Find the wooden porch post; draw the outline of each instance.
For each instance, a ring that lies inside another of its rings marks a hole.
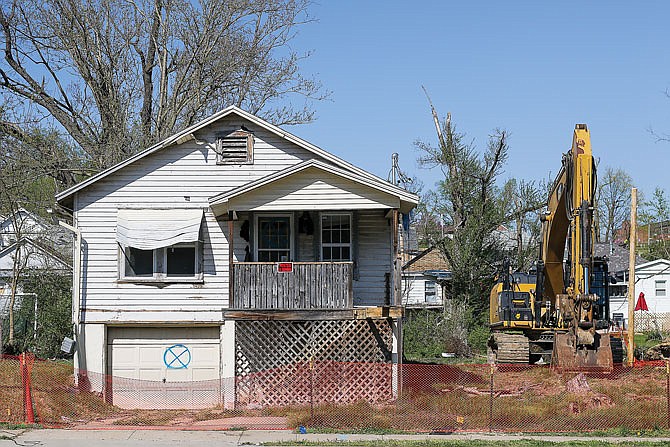
[[[394,209],[392,214],[393,238],[393,262],[392,285],[392,295],[391,304],[395,306],[400,305],[400,295],[401,293],[399,289],[401,272],[399,268],[399,234],[398,230],[399,222],[399,209]]]
[[[229,302],[228,307],[234,307],[234,240],[234,221],[237,217],[235,211],[229,211],[228,220],[228,233],[229,267]]]

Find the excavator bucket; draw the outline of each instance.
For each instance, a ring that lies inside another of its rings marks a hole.
[[[574,334],[568,332],[566,333],[557,333],[555,337],[554,348],[552,358],[552,366],[565,371],[578,371],[588,373],[603,373],[608,374],[613,371],[613,359],[609,334],[595,334],[593,344],[590,345],[578,346]]]

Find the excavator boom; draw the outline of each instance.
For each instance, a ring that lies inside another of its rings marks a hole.
[[[593,292],[592,281],[594,274],[594,233],[593,218],[596,181],[596,169],[591,149],[590,134],[585,124],[579,124],[575,127],[571,149],[564,157],[561,175],[554,184],[548,206],[548,214],[543,224],[543,241],[544,283],[550,285],[543,290],[543,297],[552,301],[558,310],[559,324],[569,331],[556,334],[552,363],[560,368],[569,369],[601,368],[607,370],[613,366],[609,335],[599,333],[598,329],[609,325],[601,323],[608,318],[597,305],[601,298]],[[563,250],[567,251],[567,262],[563,264]]]

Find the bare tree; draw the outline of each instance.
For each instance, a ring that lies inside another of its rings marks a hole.
[[[52,203],[57,182],[68,181],[58,177],[74,174],[70,169],[61,169],[67,162],[67,145],[53,133],[45,133],[38,129],[25,129],[23,137],[29,144],[0,131],[0,212],[8,217],[10,223],[2,235],[8,245],[15,244],[12,259],[12,268],[8,278],[9,294],[8,316],[9,320],[8,338],[10,346],[15,340],[15,310],[22,282],[31,266],[39,264],[47,270],[51,259],[42,257],[43,251],[53,244],[49,237],[55,235],[36,230],[36,222],[26,218],[26,210],[43,210]]]
[[[598,182],[596,194],[596,236],[600,242],[613,242],[616,231],[620,228],[629,215],[630,205],[631,190],[633,183],[631,176],[621,168],[615,169],[608,166],[598,177]]]
[[[541,236],[541,229],[539,211],[546,203],[546,195],[544,191],[548,188],[543,185],[539,185],[532,181],[510,179],[505,184],[502,191],[502,203],[505,208],[503,219],[513,226],[515,236],[514,241],[515,248],[513,257],[514,261],[512,265],[518,270],[527,270],[537,258]]]
[[[9,318],[8,345],[14,345],[15,325],[14,321],[16,302],[19,291],[20,280],[28,264],[29,252],[22,247],[22,242],[28,229],[20,211],[20,202],[21,196],[27,185],[29,177],[15,164],[3,159],[0,171],[0,204],[3,210],[8,213],[9,227],[6,236],[8,245],[16,244],[12,260],[12,270],[8,279],[9,289],[8,318]]]
[[[303,123],[315,119],[309,101],[327,96],[318,82],[300,74],[299,63],[309,55],[296,53],[290,46],[298,27],[312,20],[307,12],[310,0],[200,0],[9,0],[0,7],[0,44],[3,54],[0,64],[0,92],[27,104],[17,114],[37,120],[54,119],[83,151],[94,168],[101,169],[227,105],[234,104],[279,124]],[[25,120],[11,117],[0,121],[0,129],[20,139],[25,137]],[[289,103],[297,98],[305,105],[297,108]]]
[[[651,197],[647,200],[641,200],[641,208],[639,214],[639,221],[642,226],[638,231],[638,237],[643,236],[644,238],[643,243],[638,245],[639,254],[646,259],[651,260],[662,258],[666,259],[670,257],[670,241],[667,236],[670,225],[670,201],[664,189],[660,187],[656,187]]]

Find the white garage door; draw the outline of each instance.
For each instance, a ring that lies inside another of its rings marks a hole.
[[[107,335],[108,371],[111,372],[111,383],[108,382],[107,392],[111,394],[112,403],[122,408],[175,409],[207,408],[221,403],[220,357],[220,327],[151,327],[147,328],[131,327],[109,327]]]

